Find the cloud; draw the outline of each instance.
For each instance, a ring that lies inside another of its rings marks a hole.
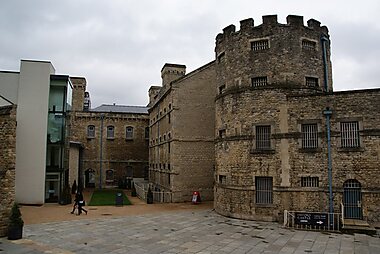
[[[210,0],[206,1],[196,0],[189,1],[169,0],[152,1],[144,0],[137,1],[127,0],[68,0],[62,1],[40,0],[29,1],[13,0],[4,0],[0,9],[0,32],[2,36],[0,43],[0,68],[7,70],[18,70],[20,59],[50,60],[54,65],[58,73],[86,77],[93,104],[93,106],[113,102],[130,105],[146,105],[148,101],[147,91],[152,84],[161,85],[160,72],[162,65],[167,62],[185,64],[189,72],[213,60],[215,36],[230,24],[235,24],[238,28],[240,20],[253,17],[257,26],[262,22],[262,15],[278,14],[280,23],[286,23],[285,19],[288,14],[304,15],[305,22],[311,18],[317,19],[329,27],[332,43],[334,82],[336,90],[379,86],[376,67],[379,58],[380,26],[376,19],[380,9],[380,2],[375,0],[351,1],[331,1],[323,0],[315,2],[296,0],[283,2],[272,0],[265,1],[247,0],[225,1]]]

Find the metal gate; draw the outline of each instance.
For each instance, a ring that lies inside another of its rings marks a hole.
[[[344,193],[343,197],[344,211],[344,217],[350,219],[362,219],[362,202],[361,185],[357,180],[351,179],[347,180],[344,184]]]

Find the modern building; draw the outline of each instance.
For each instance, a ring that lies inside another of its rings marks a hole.
[[[68,160],[66,132],[66,113],[70,108],[72,86],[67,75],[56,75],[54,67],[50,62],[40,61],[21,60],[20,71],[16,72],[10,71],[0,71],[0,85],[1,105],[8,104],[17,105],[16,116],[17,123],[16,134],[15,192],[17,202],[24,204],[42,204],[46,202],[58,202],[65,181],[68,175]]]
[[[104,104],[95,108],[91,108],[90,94],[86,90],[86,79],[78,77],[72,77],[70,78],[74,88],[73,95],[73,106],[70,115],[71,134],[70,141],[70,186],[75,180],[80,184],[87,188],[106,188],[117,187],[130,188],[133,178],[148,179],[148,163],[149,121],[148,108],[144,106],[126,106],[113,104],[109,105]]]
[[[186,69],[185,65],[171,64],[165,64],[161,70],[162,86],[152,86],[149,91],[150,142],[149,147],[149,179],[154,191],[166,193],[164,202],[177,202],[190,201],[193,191],[200,191],[202,200],[213,200],[214,162],[214,140],[215,104],[214,100],[216,95],[215,88],[215,63],[211,62],[190,73],[185,74]]]

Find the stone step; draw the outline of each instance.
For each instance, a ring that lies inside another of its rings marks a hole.
[[[346,219],[344,220],[344,224],[341,231],[344,233],[350,233],[348,234],[356,233],[360,233],[370,235],[376,235],[377,232],[375,228],[369,225],[367,221],[362,220]]]

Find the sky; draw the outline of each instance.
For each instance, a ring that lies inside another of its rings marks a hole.
[[[165,63],[186,64],[188,73],[214,60],[215,37],[225,27],[234,23],[238,31],[240,19],[253,18],[256,25],[262,24],[262,15],[278,14],[278,23],[286,24],[286,15],[299,15],[304,17],[304,25],[310,19],[316,19],[329,28],[331,42],[334,91],[374,88],[380,88],[379,69],[380,53],[380,0],[321,0],[317,1],[299,0],[267,0],[263,1],[251,0],[181,0],[141,0],[137,1],[127,0],[1,0],[0,11],[0,70],[19,71],[20,59],[51,61],[56,70],[56,74],[85,77],[87,81],[87,89],[90,93],[93,108],[102,104],[140,105],[145,106],[148,102],[148,90],[151,85],[161,85],[160,70]]]

